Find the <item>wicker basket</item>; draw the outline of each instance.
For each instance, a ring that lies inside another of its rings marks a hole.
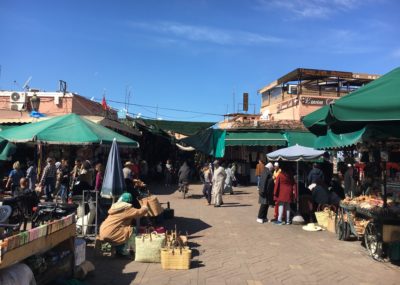
[[[321,226],[325,228],[327,228],[328,222],[329,213],[330,211],[328,207],[323,207],[322,211],[319,206],[319,210],[315,212],[316,220],[317,218],[317,223]]]
[[[163,209],[157,197],[158,196],[152,195],[147,197],[146,197],[141,200],[140,199],[140,204],[143,205],[143,203],[146,199],[147,201],[149,210],[148,215],[152,217],[158,216],[163,213]]]
[[[183,247],[179,248],[162,248],[161,251],[161,265],[163,269],[167,269],[180,270],[189,269],[190,267],[191,253],[193,252],[187,247]]]

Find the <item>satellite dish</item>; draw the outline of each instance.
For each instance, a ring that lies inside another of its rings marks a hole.
[[[32,79],[32,76],[30,76],[25,82],[23,86],[22,87],[23,90],[29,91],[29,85],[28,85]]]

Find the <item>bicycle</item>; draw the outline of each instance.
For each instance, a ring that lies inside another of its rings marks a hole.
[[[182,182],[180,183],[179,184],[179,192],[182,192],[183,199],[185,199],[189,189],[188,184],[188,182]]]

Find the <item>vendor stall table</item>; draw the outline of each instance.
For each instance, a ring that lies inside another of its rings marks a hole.
[[[76,224],[73,223],[63,228],[33,240],[23,245],[4,252],[0,257],[0,269],[4,269],[12,265],[25,260],[35,255],[42,254],[55,249],[71,252],[66,257],[59,261],[56,266],[49,266],[45,271],[35,276],[37,284],[47,284],[56,278],[65,277],[72,277],[74,270],[74,247],[75,247],[74,243],[76,232]]]
[[[6,252],[0,258],[0,270],[14,264],[25,259],[26,258],[36,254],[43,253],[53,248],[62,242],[67,241],[71,242],[71,249],[73,249],[74,245],[73,241],[76,234],[76,224],[74,223],[66,227],[49,235],[39,238],[33,241],[21,246]]]

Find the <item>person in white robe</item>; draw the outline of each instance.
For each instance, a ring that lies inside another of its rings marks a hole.
[[[212,180],[212,198],[213,196],[212,202],[214,205],[214,207],[220,207],[223,203],[222,198],[222,194],[224,190],[226,175],[225,169],[220,165],[219,161],[215,160],[213,164],[214,164],[214,174]]]

